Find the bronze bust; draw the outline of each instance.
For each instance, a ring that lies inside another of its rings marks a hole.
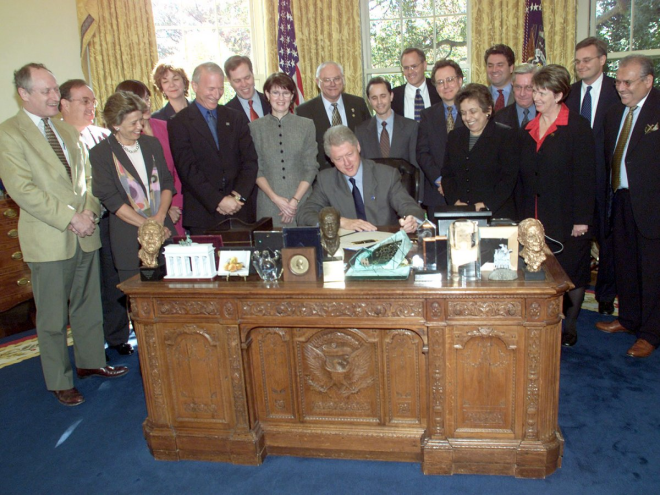
[[[166,238],[166,232],[165,227],[160,224],[155,220],[151,219],[147,219],[138,229],[138,240],[142,246],[138,253],[140,259],[143,265],[149,268],[156,268],[158,265],[158,256],[162,245]]]
[[[530,272],[538,272],[541,268],[541,264],[545,261],[546,257],[544,252],[545,244],[545,236],[543,224],[538,220],[531,217],[520,222],[518,229],[518,240],[524,246],[520,254],[523,258]]]

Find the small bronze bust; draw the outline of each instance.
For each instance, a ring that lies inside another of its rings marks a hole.
[[[544,228],[540,220],[529,218],[520,222],[518,230],[518,241],[522,244],[523,248],[520,254],[523,258],[530,272],[538,272],[541,268],[541,264],[545,261],[546,257],[544,252],[545,244],[545,237]]]
[[[139,257],[142,262],[143,266],[150,268],[154,268],[158,267],[158,256],[162,245],[165,240],[166,236],[165,228],[156,221],[152,219],[148,219],[138,228],[138,240],[142,246],[138,253]]]
[[[343,251],[341,253],[339,232],[340,222],[340,214],[338,210],[332,207],[324,207],[319,213],[319,224],[322,236],[321,237],[321,242],[326,257],[333,258],[339,256],[343,257]]]

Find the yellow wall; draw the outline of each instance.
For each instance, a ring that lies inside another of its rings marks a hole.
[[[2,26],[0,30],[0,111],[0,123],[15,114],[20,109],[13,83],[13,72],[26,63],[37,62],[45,64],[55,75],[59,83],[71,78],[83,78],[79,55],[80,47],[77,25],[76,0],[1,0],[0,5],[0,18]]]

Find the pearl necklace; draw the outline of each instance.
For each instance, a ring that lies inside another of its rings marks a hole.
[[[140,150],[140,146],[138,141],[135,142],[135,146],[132,148],[131,148],[127,146],[122,143],[117,139],[117,140],[124,150],[129,153],[136,153]]]

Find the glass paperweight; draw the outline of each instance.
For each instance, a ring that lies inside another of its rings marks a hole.
[[[418,246],[422,254],[423,260],[424,261],[423,268],[425,270],[437,270],[436,238],[436,227],[428,218],[425,213],[425,220],[418,226],[417,233]]]
[[[452,223],[448,230],[447,265],[447,270],[448,276],[455,280],[479,280],[481,277],[481,260],[479,230],[476,221],[464,220],[457,220]]]
[[[279,250],[275,250],[272,254],[270,250],[266,249],[262,251],[255,250],[252,255],[252,263],[260,278],[265,282],[273,282],[278,280],[282,274],[283,269],[281,253]]]

